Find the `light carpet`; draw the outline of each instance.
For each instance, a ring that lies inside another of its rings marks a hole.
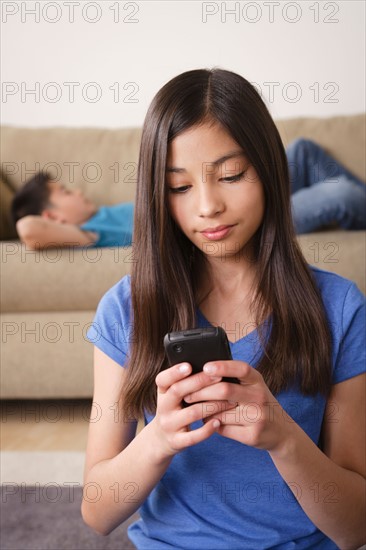
[[[127,527],[140,516],[136,513],[106,537],[96,533],[84,523],[81,514],[83,471],[85,454],[81,452],[63,451],[52,452],[48,451],[4,451],[0,453],[1,481],[0,550],[134,550],[135,546],[128,540]]]

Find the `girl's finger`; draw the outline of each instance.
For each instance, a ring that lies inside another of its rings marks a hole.
[[[232,402],[234,403],[239,402],[244,402],[248,401],[248,396],[252,395],[256,395],[256,393],[252,391],[248,392],[247,388],[241,386],[241,385],[223,381],[215,384],[208,385],[194,392],[185,395],[184,398],[185,403],[189,405],[198,402],[209,402],[213,401]]]
[[[207,374],[211,376],[231,377],[238,378],[242,384],[250,384],[248,385],[259,383],[262,379],[262,375],[247,363],[242,361],[231,360],[229,361],[217,361],[206,363],[203,368],[203,371]]]
[[[160,400],[160,412],[166,412],[171,409],[175,409],[180,406],[185,396],[200,389],[216,383],[222,379],[218,377],[212,377],[201,371],[201,372],[189,376],[192,370],[191,366],[189,364],[189,370],[186,370],[186,362],[175,366],[160,373],[157,378],[158,388],[158,397],[163,394],[164,398]],[[164,378],[160,375],[164,374]]]
[[[215,416],[216,417],[223,414],[227,411],[235,407],[236,407],[236,403],[231,403],[227,401],[204,401],[206,402],[197,403],[188,407],[183,409],[177,413],[176,417],[179,427],[185,427],[194,422]]]
[[[234,406],[235,404],[219,401],[221,402],[211,402],[197,403],[185,408],[180,409],[165,417],[164,422],[164,429],[168,432],[172,433],[186,430],[186,429],[190,430],[190,425],[198,421],[207,419],[207,421],[213,420],[213,416],[217,417],[223,414]]]
[[[204,424],[202,427],[190,431],[184,432],[179,432],[175,434],[174,439],[174,447],[176,448],[183,449],[191,446],[201,442],[208,438],[220,428],[220,421],[216,419],[213,419]]]
[[[160,372],[155,379],[156,384],[158,388],[158,393],[163,394],[169,389],[171,385],[180,380],[188,376],[191,372],[192,368],[189,363],[180,363]]]

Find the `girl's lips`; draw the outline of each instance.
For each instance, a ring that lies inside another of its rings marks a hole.
[[[207,239],[212,240],[220,240],[226,236],[234,226],[230,225],[231,226],[220,226],[217,228],[207,229],[201,232]]]

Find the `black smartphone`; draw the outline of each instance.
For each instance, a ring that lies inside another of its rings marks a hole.
[[[192,366],[192,374],[202,371],[204,364],[210,361],[221,360],[231,360],[232,358],[228,339],[225,330],[221,327],[207,327],[173,332],[166,334],[164,338],[164,345],[169,364],[169,366],[183,362],[189,362]],[[228,377],[223,377],[222,380],[233,383],[239,383],[238,378]]]

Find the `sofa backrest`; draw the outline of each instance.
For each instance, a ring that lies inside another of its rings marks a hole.
[[[365,114],[338,116],[323,118],[296,118],[276,121],[283,142],[285,146],[289,145],[294,139],[301,137],[311,139],[320,144],[330,154],[359,178],[364,181],[366,180],[366,161],[365,157],[366,143],[366,119]]]

